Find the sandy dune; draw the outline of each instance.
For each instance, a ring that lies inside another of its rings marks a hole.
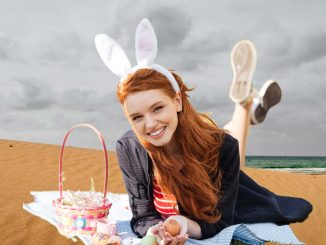
[[[32,201],[30,190],[36,191],[57,190],[58,186],[58,159],[60,146],[22,142],[9,140],[0,140],[0,168],[1,180],[0,184],[2,197],[0,201],[0,230],[1,244],[71,244],[71,241],[58,234],[56,228],[45,221],[30,214],[22,209],[23,202],[27,203]],[[270,171],[266,170],[244,169],[247,173],[262,185],[279,194],[306,198],[313,204],[314,209],[309,218],[304,222],[290,225],[300,240],[310,245],[326,244],[326,175],[311,175]],[[90,186],[90,177],[94,178],[96,190],[102,190],[103,184],[104,163],[102,152],[95,150],[67,147],[65,151],[65,159],[63,167],[66,178],[63,189],[82,190],[88,190]],[[108,189],[112,192],[125,192],[115,153],[110,152]]]

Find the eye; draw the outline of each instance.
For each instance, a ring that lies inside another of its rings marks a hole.
[[[135,121],[141,118],[141,116],[136,116],[132,118],[132,121]]]
[[[159,106],[155,108],[154,111],[158,111],[162,109],[163,107],[164,106]]]

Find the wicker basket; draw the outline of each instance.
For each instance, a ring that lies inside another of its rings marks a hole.
[[[61,149],[59,164],[59,187],[60,197],[52,202],[55,209],[58,219],[58,229],[59,233],[69,237],[80,234],[89,235],[96,233],[96,226],[97,220],[107,216],[109,214],[109,210],[112,204],[107,201],[106,197],[107,191],[108,169],[108,159],[106,147],[103,137],[100,133],[96,128],[89,124],[80,124],[71,128],[65,136]],[[105,160],[105,172],[104,191],[103,193],[104,197],[103,206],[95,208],[93,207],[88,208],[86,207],[77,207],[69,205],[62,204],[61,201],[63,199],[62,186],[62,163],[65,144],[68,137],[72,130],[77,127],[87,127],[92,129],[98,136],[102,144]]]

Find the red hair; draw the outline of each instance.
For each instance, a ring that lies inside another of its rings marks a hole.
[[[219,128],[207,115],[197,112],[189,102],[187,92],[194,90],[188,88],[177,74],[173,73],[181,91],[182,107],[182,111],[178,113],[178,125],[172,139],[176,141],[177,144],[180,148],[182,159],[177,158],[173,155],[168,153],[164,147],[159,147],[141,139],[137,134],[137,136],[142,144],[149,153],[158,172],[160,185],[166,188],[174,195],[184,211],[190,217],[201,219],[211,223],[218,221],[221,216],[217,209],[220,198],[219,192],[221,183],[221,174],[219,170],[219,156],[220,148],[223,142],[225,133],[223,129]],[[168,79],[160,73],[151,69],[141,69],[128,76],[126,80],[118,86],[117,96],[122,105],[127,97],[131,93],[153,89],[160,89],[168,96],[172,99],[176,97],[176,93]]]

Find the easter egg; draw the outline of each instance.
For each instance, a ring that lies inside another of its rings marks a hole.
[[[101,233],[97,233],[92,237],[93,243],[95,245],[107,245],[109,238],[110,237],[105,234]]]
[[[156,237],[152,235],[148,235],[144,237],[143,237],[140,243],[140,245],[158,245]]]
[[[169,233],[172,236],[177,236],[180,232],[181,227],[180,227],[179,223],[175,220],[174,219],[170,219],[169,221],[168,219],[166,223],[165,221],[164,227],[165,231]]]
[[[109,239],[107,244],[110,245],[119,245],[123,242],[122,241],[120,237],[115,235],[116,236],[111,236]]]

